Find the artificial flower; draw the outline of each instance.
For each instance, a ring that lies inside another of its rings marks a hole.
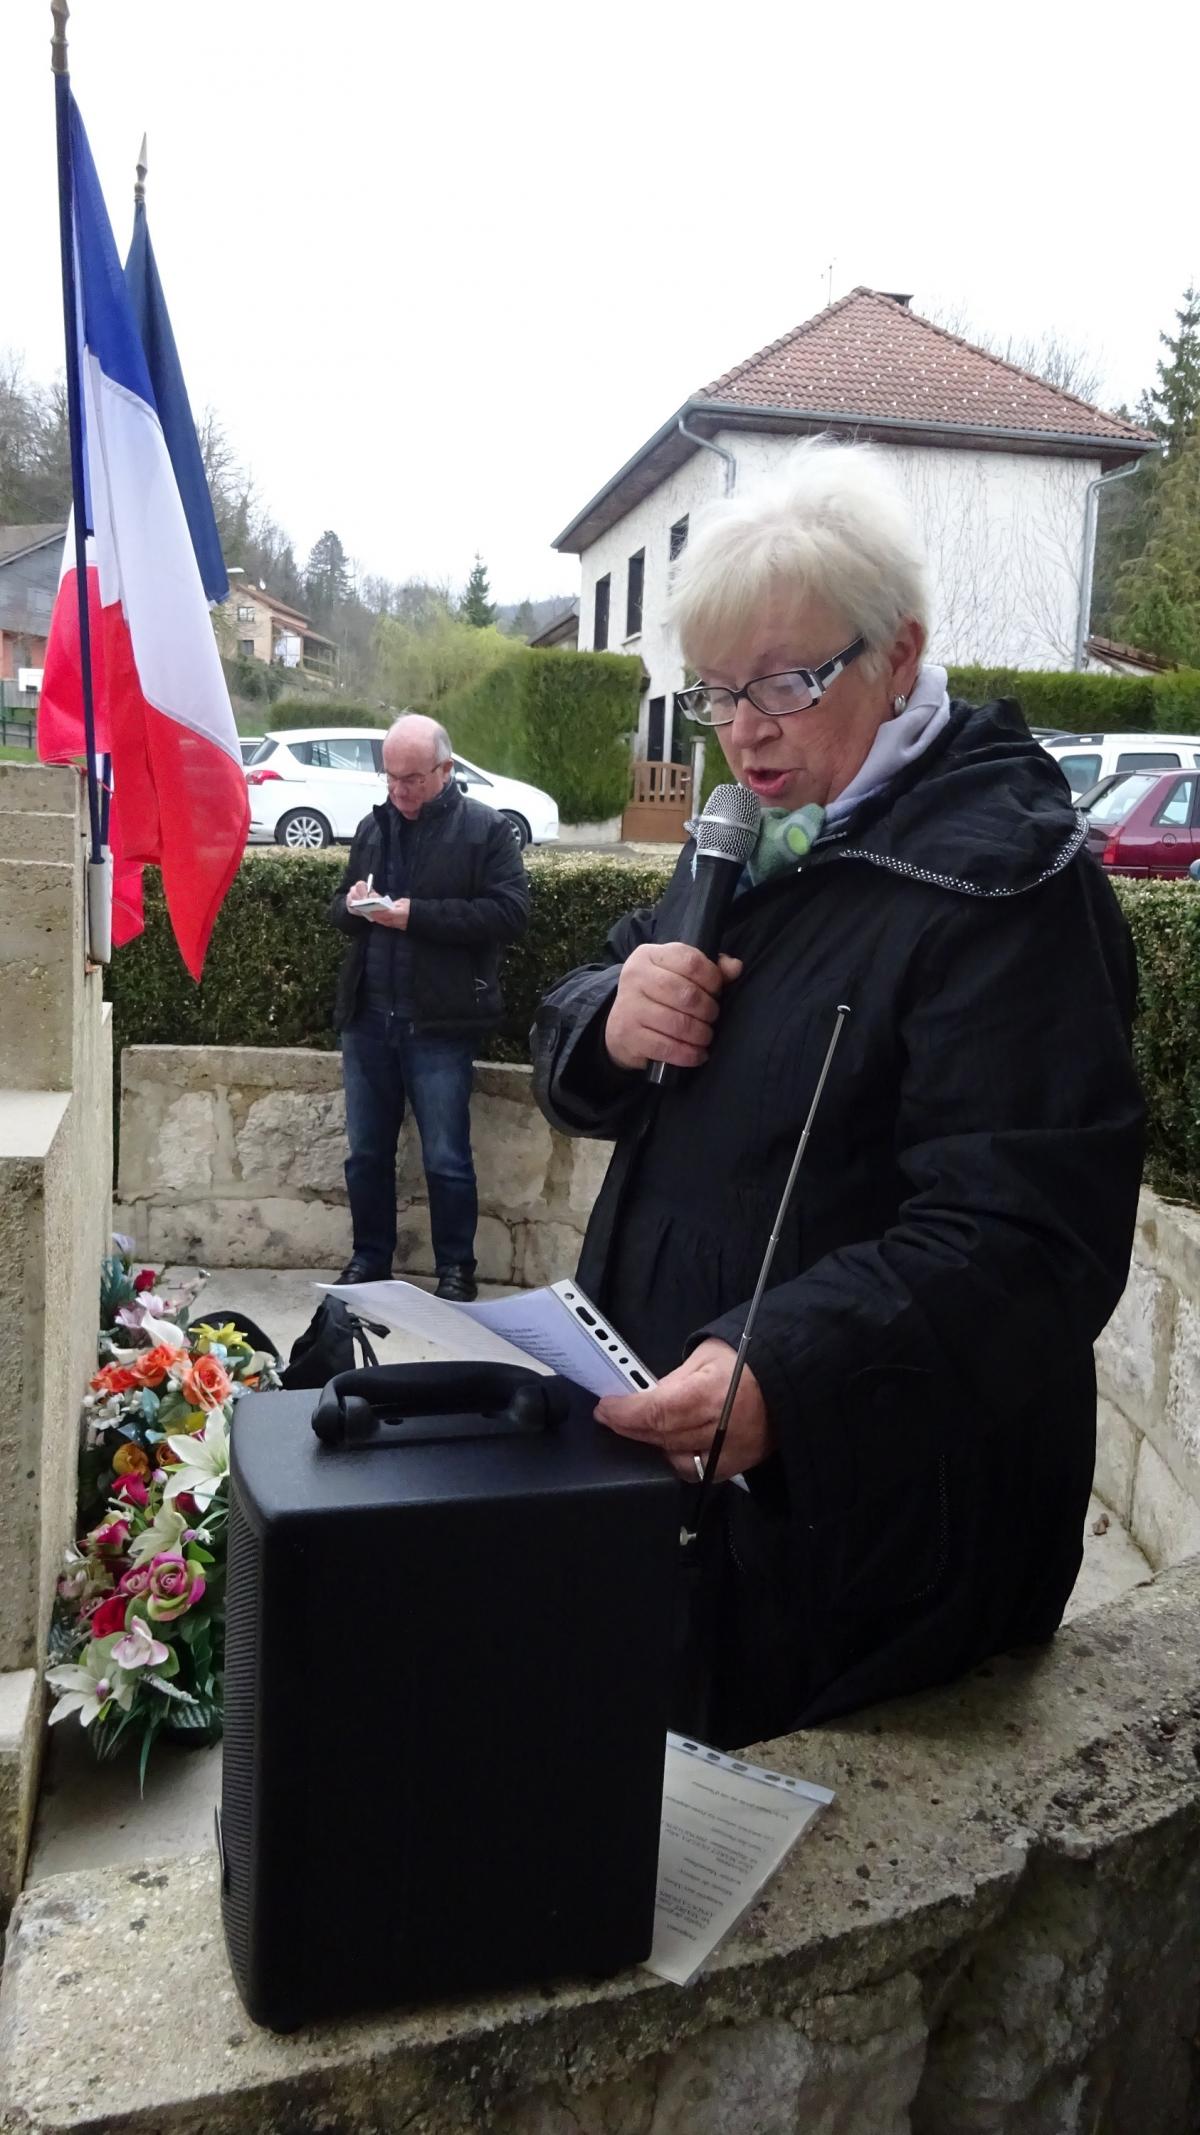
[[[183,1395],[193,1408],[210,1411],[224,1403],[232,1392],[232,1382],[217,1358],[209,1354],[202,1354],[194,1359],[182,1376],[180,1384]]]
[[[49,1717],[52,1725],[77,1711],[85,1729],[103,1715],[111,1701],[126,1711],[131,1707],[136,1685],[112,1658],[112,1651],[118,1641],[114,1636],[98,1640],[94,1638],[85,1649],[78,1664],[61,1665],[48,1670],[46,1680],[59,1699]]]
[[[150,1563],[134,1565],[120,1577],[118,1591],[127,1598],[140,1596],[145,1593],[149,1586],[151,1574]]]
[[[163,1346],[178,1352],[187,1350],[187,1335],[176,1321],[165,1317],[159,1318],[148,1317],[145,1322],[145,1330],[154,1344]]]
[[[166,1643],[156,1640],[143,1620],[135,1617],[128,1634],[113,1649],[113,1658],[121,1668],[130,1671],[143,1667],[150,1668],[161,1666],[169,1659],[170,1649]]]
[[[177,1547],[187,1522],[172,1506],[164,1504],[157,1513],[153,1522],[132,1540],[128,1551],[131,1567],[149,1566],[157,1555],[171,1551]]]
[[[134,1279],[134,1288],[137,1293],[143,1293],[154,1289],[157,1278],[154,1269],[143,1268]]]
[[[217,1347],[227,1351],[231,1349],[247,1350],[250,1346],[246,1334],[231,1321],[216,1327],[206,1322],[195,1323],[191,1328],[189,1338],[193,1346],[211,1349]]]
[[[124,1631],[128,1596],[118,1592],[101,1600],[90,1620],[92,1638],[100,1638]]]
[[[113,1458],[113,1470],[118,1475],[143,1479],[151,1472],[151,1461],[145,1449],[134,1441],[127,1440],[118,1449]]]
[[[229,1472],[229,1446],[228,1429],[222,1409],[216,1407],[210,1411],[203,1433],[190,1437],[172,1436],[166,1441],[178,1464],[173,1467],[165,1485],[165,1498],[170,1501],[185,1491],[193,1497],[201,1511],[206,1510]]]
[[[135,1384],[140,1387],[151,1389],[162,1384],[170,1370],[179,1362],[178,1350],[173,1346],[159,1341],[154,1347],[138,1355],[131,1367]]]
[[[123,1364],[113,1363],[98,1370],[89,1383],[92,1390],[110,1395],[125,1393],[137,1387],[140,1382],[133,1369]]]
[[[202,1572],[182,1556],[180,1550],[158,1555],[151,1565],[147,1605],[149,1616],[156,1621],[170,1622],[203,1599],[206,1583]]]
[[[87,1543],[89,1549],[103,1557],[118,1557],[124,1550],[130,1534],[130,1522],[121,1518],[109,1517],[88,1534]]]
[[[143,1508],[148,1504],[149,1492],[146,1482],[138,1476],[126,1474],[118,1476],[114,1484],[112,1495],[123,1503]]]

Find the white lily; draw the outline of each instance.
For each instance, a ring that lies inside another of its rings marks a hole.
[[[189,1435],[168,1436],[167,1442],[179,1464],[170,1469],[164,1493],[165,1499],[170,1500],[182,1493],[190,1493],[203,1510],[209,1506],[229,1471],[229,1443],[228,1426],[223,1410],[219,1407],[209,1411],[203,1432]]]
[[[113,1660],[113,1651],[118,1639],[112,1637],[92,1642],[85,1650],[81,1664],[64,1664],[48,1670],[46,1680],[59,1699],[49,1717],[52,1725],[78,1711],[83,1728],[87,1728],[100,1715],[111,1700],[127,1711],[132,1704],[136,1685]]]
[[[178,1350],[187,1350],[187,1336],[176,1322],[147,1316],[143,1324],[143,1331],[150,1336],[152,1347],[161,1345]]]
[[[151,1562],[155,1556],[176,1550],[186,1527],[184,1516],[165,1503],[157,1513],[153,1523],[132,1540],[127,1552],[132,1565],[137,1566]]]

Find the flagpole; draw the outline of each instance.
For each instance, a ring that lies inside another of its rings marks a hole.
[[[70,96],[66,29],[69,0],[50,0],[54,29],[51,48],[55,90],[61,260],[73,515],[90,840],[87,891],[89,952],[94,962],[108,963],[111,959],[111,864],[104,850],[96,759],[93,672],[87,570],[87,526],[74,234],[73,184],[70,133]]]

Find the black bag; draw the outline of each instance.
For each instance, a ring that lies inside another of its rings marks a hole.
[[[288,1365],[281,1374],[281,1385],[284,1390],[322,1389],[338,1374],[356,1369],[355,1344],[360,1349],[362,1366],[375,1366],[378,1360],[366,1331],[382,1337],[388,1331],[385,1327],[361,1320],[340,1298],[329,1296],[323,1298],[308,1326],[293,1344]]]

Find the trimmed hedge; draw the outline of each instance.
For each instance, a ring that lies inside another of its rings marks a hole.
[[[156,872],[146,872],[146,932],[116,955],[107,983],[114,1014],[115,1058],[133,1044],[206,1044],[333,1047],[332,1007],[343,938],[327,921],[326,908],[345,856],[272,851],[252,854],[237,875],[217,921],[202,983],[195,987],[185,972],[170,933]],[[1150,1112],[1147,1178],[1159,1191],[1200,1202],[1200,886],[1116,880],[1114,885],[1134,932],[1142,976],[1136,1049]],[[630,908],[655,901],[670,875],[670,864],[587,855],[529,855],[533,897],[530,929],[504,957],[506,1021],[484,1048],[491,1059],[527,1060],[527,1034],[537,1002],[555,977],[596,956],[611,925]]]
[[[949,669],[950,695],[975,703],[998,697],[1016,698],[1029,725],[1072,733],[1118,731],[1200,732],[1200,673],[1188,668],[1153,676],[1004,669],[978,666]]]
[[[310,727],[369,727],[386,728],[391,722],[393,715],[375,706],[347,702],[339,698],[324,698],[314,693],[310,695],[281,696],[272,706],[263,723],[268,731]]]
[[[619,654],[521,648],[489,670],[477,683],[447,697],[437,710],[459,752],[492,772],[525,780],[547,791],[556,800],[562,820],[571,823],[603,821],[621,812],[628,798],[630,774],[629,737],[636,728],[642,671],[639,659]]]
[[[1135,1049],[1149,1114],[1145,1175],[1148,1184],[1166,1195],[1200,1203],[1200,884],[1113,878],[1113,884],[1135,938],[1139,968],[1139,1010],[1135,1033]]]

